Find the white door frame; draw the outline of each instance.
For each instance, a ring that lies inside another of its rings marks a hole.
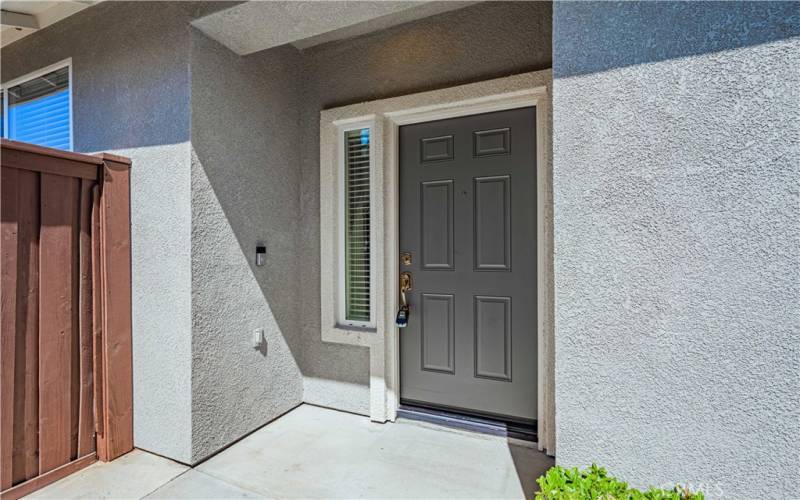
[[[537,177],[537,305],[539,409],[542,413],[544,355],[553,355],[542,347],[546,336],[552,329],[552,316],[545,313],[553,298],[552,287],[545,278],[552,263],[552,246],[548,245],[545,231],[549,200],[551,149],[551,102],[552,72],[545,70],[434,91],[368,102],[322,111],[320,124],[321,138],[320,147],[321,325],[323,341],[363,346],[370,348],[370,393],[369,416],[375,422],[395,421],[399,404],[400,387],[399,330],[393,323],[398,306],[399,246],[399,127],[403,125],[531,106],[536,106]],[[337,208],[340,197],[340,131],[354,124],[371,127],[371,145],[373,157],[371,192],[372,196],[375,278],[373,283],[376,306],[375,328],[355,328],[343,326],[337,322],[337,292],[340,279]]]

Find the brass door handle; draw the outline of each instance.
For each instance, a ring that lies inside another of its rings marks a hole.
[[[406,297],[405,292],[412,290],[412,280],[410,272],[400,272],[400,284],[401,302],[403,305],[407,305]]]
[[[411,273],[407,272],[402,272],[400,275],[400,288],[401,302],[396,319],[396,325],[400,328],[404,328],[408,325],[408,321],[410,310],[406,297],[406,292],[412,289]]]

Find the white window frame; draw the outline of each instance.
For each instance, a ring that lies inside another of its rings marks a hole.
[[[73,89],[74,83],[73,76],[72,57],[61,61],[9,81],[0,84],[0,89],[3,99],[3,138],[8,139],[9,130],[8,121],[9,116],[8,111],[9,100],[7,89],[42,76],[67,66],[68,70],[68,96],[69,118],[69,151],[74,151],[74,141],[73,124],[74,120],[73,105]]]
[[[375,230],[375,197],[374,193],[375,171],[375,151],[373,146],[375,129],[373,119],[360,122],[341,124],[337,127],[338,143],[338,174],[339,180],[337,200],[338,204],[338,238],[337,245],[338,263],[337,324],[345,328],[374,330],[376,323],[376,297],[375,280],[376,270],[375,247],[376,243]],[[346,316],[346,231],[347,227],[346,214],[346,162],[345,155],[346,149],[345,136],[348,131],[368,129],[370,136],[369,163],[370,223],[370,274],[369,278],[370,300],[370,319],[366,322],[362,321],[348,320]]]

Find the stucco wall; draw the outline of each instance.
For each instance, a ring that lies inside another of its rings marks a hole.
[[[81,152],[111,151],[132,158],[131,183],[133,352],[134,374],[134,445],[187,462],[190,456],[190,434],[175,429],[190,429],[190,368],[191,356],[190,263],[187,252],[190,246],[189,55],[188,22],[199,6],[189,3],[157,3],[157,8],[147,2],[113,2],[97,5],[2,49],[2,77],[5,81],[71,57],[73,64],[73,121],[75,150]]]
[[[300,286],[297,254],[299,241],[300,133],[299,116],[301,76],[298,51],[288,45],[242,58],[198,31],[194,31],[191,57],[192,163],[192,459],[194,463],[301,403],[303,392],[302,376],[295,360],[299,340]],[[254,266],[255,246],[259,240],[267,245],[266,266]],[[266,343],[260,350],[253,347],[252,330],[263,327]]]
[[[359,102],[429,90],[551,67],[551,4],[544,2],[490,2],[435,16],[357,38],[326,44],[302,52],[306,76],[304,97],[301,208],[301,229],[300,278],[303,295],[301,316],[302,326],[301,368],[305,377],[304,401],[365,414],[369,414],[369,356],[366,348],[321,342],[320,334],[319,179],[319,112],[323,109]]]
[[[567,466],[600,463],[636,485],[687,483],[704,487],[711,497],[750,498],[792,498],[796,496],[797,435],[800,431],[800,356],[798,311],[800,274],[798,243],[800,156],[800,10],[797,3],[558,3],[554,8],[554,191],[555,217],[557,462]]]
[[[367,349],[322,343],[319,325],[319,111],[348,103],[445,87],[550,67],[550,3],[495,3],[475,6],[403,25],[379,33],[325,45],[302,52],[283,47],[241,58],[189,28],[188,21],[225,5],[218,3],[162,2],[104,2],[1,50],[4,81],[72,56],[75,146],[79,152],[110,151],[132,157],[133,306],[135,446],[187,463],[196,462],[303,401],[366,414],[369,410]],[[253,254],[256,241],[267,242],[267,266],[254,267]],[[266,349],[252,348],[252,329],[265,328]]]

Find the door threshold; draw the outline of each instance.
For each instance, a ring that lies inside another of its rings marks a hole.
[[[397,417],[422,422],[431,423],[436,425],[479,433],[498,436],[534,443],[538,441],[535,421],[531,424],[515,422],[506,420],[471,415],[451,410],[421,406],[416,404],[401,403],[397,413]]]

